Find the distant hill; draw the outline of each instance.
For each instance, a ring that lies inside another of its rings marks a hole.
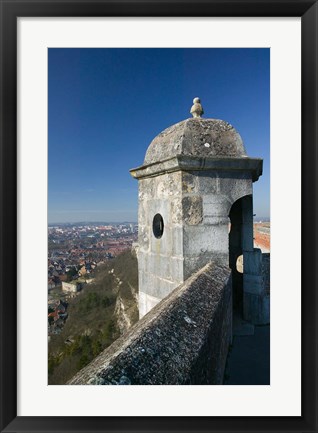
[[[86,286],[79,295],[70,302],[68,309],[69,316],[60,335],[52,335],[49,344],[49,356],[48,360],[49,384],[63,384],[121,335],[138,320],[138,272],[137,259],[134,253],[128,250],[106,264],[101,266],[96,269],[94,281]]]
[[[48,223],[48,227],[60,227],[64,226],[65,227],[74,226],[78,226],[93,225],[91,226],[100,225],[116,225],[133,224],[137,224],[137,222],[135,221],[124,221],[120,222],[112,221],[79,221],[75,222],[62,222]]]

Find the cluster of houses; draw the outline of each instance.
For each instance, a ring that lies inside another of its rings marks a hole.
[[[57,259],[48,259],[48,291],[67,282],[74,281],[82,277],[87,278],[91,272],[95,269],[97,265],[97,261],[91,261],[81,260],[78,265],[67,265],[62,257]]]
[[[48,306],[48,333],[49,335],[53,334],[57,334],[60,333],[68,316],[67,310],[68,304],[64,301],[60,299],[60,300],[56,302],[56,305],[52,304]]]
[[[63,282],[68,282],[84,276],[86,277],[96,266],[114,257],[131,246],[138,236],[138,226],[134,223],[126,223],[113,225],[109,225],[99,224],[77,225],[63,225],[52,226],[48,228],[49,257],[48,260],[48,290],[54,289],[57,286],[61,286]]]

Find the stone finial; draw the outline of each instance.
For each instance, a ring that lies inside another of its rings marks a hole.
[[[195,118],[200,118],[204,113],[202,106],[200,102],[200,98],[197,97],[193,99],[193,104],[191,108],[190,112],[193,116]]]

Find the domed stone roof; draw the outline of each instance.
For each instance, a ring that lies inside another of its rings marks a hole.
[[[178,155],[204,157],[247,157],[246,152],[241,138],[239,134],[232,125],[222,120],[214,119],[204,119],[200,117],[203,111],[199,98],[194,98],[194,104],[190,111],[194,117],[185,120],[171,126],[156,136],[149,146],[145,157],[144,164],[149,164],[165,160],[174,157]]]

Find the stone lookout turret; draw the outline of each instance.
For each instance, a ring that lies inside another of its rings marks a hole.
[[[210,261],[218,261],[231,267],[233,278],[233,297],[234,303],[247,320],[257,323],[261,323],[263,295],[260,250],[253,249],[253,222],[252,185],[262,173],[262,159],[248,158],[240,134],[226,121],[214,119],[202,118],[203,110],[199,98],[195,98],[190,111],[193,117],[180,122],[164,130],[150,143],[142,166],[131,170],[131,175],[139,180],[139,245],[138,256],[139,278],[139,304],[140,318],[175,288]],[[237,257],[244,256],[244,273],[240,273],[237,268]]]

